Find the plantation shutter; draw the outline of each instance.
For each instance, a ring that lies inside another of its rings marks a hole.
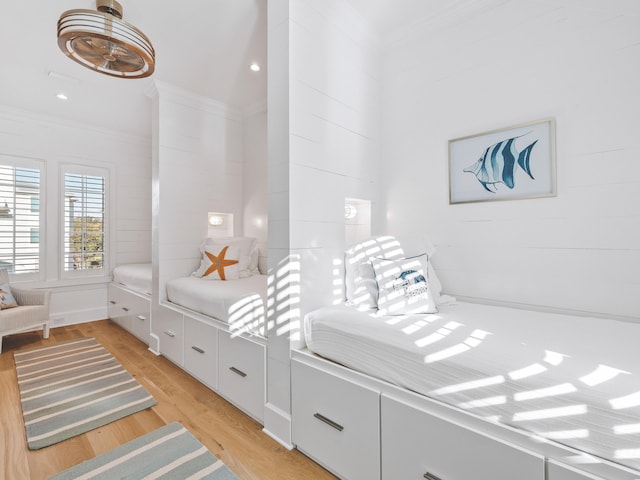
[[[105,202],[106,180],[105,176],[68,173],[64,173],[64,272],[83,271],[92,274],[100,274],[105,267]]]
[[[36,168],[26,168],[13,164],[5,164],[3,161],[0,165],[0,268],[5,268],[13,274],[37,274],[40,270],[40,170]]]

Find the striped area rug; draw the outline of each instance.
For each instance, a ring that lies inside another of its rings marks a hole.
[[[102,480],[125,479],[165,479],[184,480],[188,479],[237,480],[237,478],[222,461],[218,459],[182,425],[176,422],[170,424],[118,447],[117,448],[62,472],[50,478],[50,480],[87,480],[91,479]]]
[[[156,401],[120,364],[109,352],[93,338],[81,338],[48,346],[14,352],[15,360],[28,446],[32,451],[54,444],[155,405]]]

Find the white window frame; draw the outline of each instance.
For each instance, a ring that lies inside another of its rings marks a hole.
[[[45,212],[46,200],[46,177],[45,162],[38,159],[7,154],[0,154],[0,164],[17,168],[34,169],[39,171],[39,201],[38,224],[39,232],[38,255],[38,272],[24,272],[22,273],[10,272],[10,277],[11,281],[20,282],[29,282],[42,280],[45,276],[46,254],[46,217]]]
[[[110,169],[72,164],[67,164],[60,167],[60,172],[59,227],[60,231],[59,256],[59,279],[68,279],[92,277],[104,277],[108,276],[110,271],[111,243],[112,234],[110,217],[111,205],[114,199],[110,187]],[[95,176],[104,178],[104,216],[103,220],[104,224],[103,233],[103,267],[99,269],[65,270],[65,230],[66,214],[65,210],[66,204],[66,193],[65,178],[68,174],[72,175]]]

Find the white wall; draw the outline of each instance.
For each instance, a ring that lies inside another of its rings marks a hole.
[[[261,271],[267,273],[268,215],[268,161],[267,154],[268,150],[267,143],[267,106],[264,102],[245,112],[244,113],[243,132],[244,156],[243,177],[244,235],[256,238],[260,253],[259,262]]]
[[[289,376],[289,348],[301,341],[300,322],[306,312],[343,298],[341,266],[345,244],[344,207],[345,196],[371,200],[375,218],[378,207],[379,144],[378,59],[375,37],[362,19],[346,2],[338,0],[278,0],[269,3],[269,268],[273,287],[268,356],[268,402],[264,427],[287,444],[285,421],[290,409]],[[276,295],[280,302],[272,302]]]
[[[154,103],[153,122],[153,185],[154,303],[167,299],[165,285],[167,280],[188,275],[197,268],[200,256],[198,248],[208,231],[208,212],[222,212],[234,214],[235,235],[242,235],[243,217],[243,134],[241,113],[220,103],[156,81],[156,90],[150,93]]]
[[[623,1],[552,2],[524,0],[516,2],[486,1],[477,3],[477,11],[467,9],[402,32],[383,51],[383,117],[385,173],[388,209],[387,231],[396,232],[429,231],[438,250],[433,260],[446,291],[454,295],[638,318],[640,310],[640,193],[640,114],[640,33],[637,4]],[[545,117],[557,119],[557,197],[553,198],[457,205],[448,205],[448,140]]]
[[[109,217],[110,225],[109,247],[111,268],[120,263],[147,262],[151,260],[151,152],[149,138],[132,136],[125,133],[92,127],[86,124],[71,123],[33,113],[0,106],[0,153],[41,160],[44,165],[41,206],[45,211],[45,224],[40,234],[45,263],[40,282],[30,282],[28,286],[49,288],[53,289],[51,314],[55,326],[107,318],[107,287],[110,277],[86,277],[76,280],[60,280],[60,265],[59,243],[62,214],[59,204],[60,167],[65,164],[77,164],[103,168],[109,171],[110,187]]]

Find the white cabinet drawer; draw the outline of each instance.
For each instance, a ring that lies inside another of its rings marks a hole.
[[[122,290],[118,288],[113,285],[109,284],[108,289],[108,314],[109,318],[114,319],[119,315],[120,306],[121,300],[121,296]]]
[[[184,327],[185,341],[184,346],[185,350],[184,355],[185,369],[212,389],[218,389],[218,330],[215,326],[209,325],[185,316],[184,321]]]
[[[170,309],[160,307],[157,311],[157,319],[154,311],[154,333],[158,336],[159,340],[160,353],[164,356],[180,366],[184,366],[184,359],[183,355],[184,351],[183,344],[184,339],[183,322],[183,315]]]
[[[603,478],[591,475],[577,470],[571,467],[563,465],[554,461],[549,461],[547,467],[548,476],[546,480],[604,480]]]
[[[545,480],[545,463],[543,457],[506,444],[473,431],[446,421],[383,395],[381,400],[382,434],[382,480],[415,479],[468,480],[472,479],[503,480]]]
[[[264,418],[265,390],[265,346],[241,337],[233,337],[227,332],[219,331],[218,335],[219,349],[219,368],[218,383],[220,393],[240,408],[262,423]]]
[[[292,428],[293,440],[299,449],[345,480],[368,480],[380,478],[380,438],[379,393],[299,362],[294,359],[292,363]]]
[[[108,316],[128,331],[136,336],[141,340],[148,344],[150,331],[150,299],[146,298],[135,293],[130,292],[110,283],[108,290]]]
[[[150,299],[138,295],[134,293],[125,292],[124,304],[128,307],[131,318],[131,333],[147,344],[149,343],[149,335],[151,330],[150,321]]]
[[[110,318],[128,331],[131,331],[132,325],[130,311],[130,309],[127,305],[127,301],[126,292],[115,286],[109,284],[108,291],[108,314]]]

